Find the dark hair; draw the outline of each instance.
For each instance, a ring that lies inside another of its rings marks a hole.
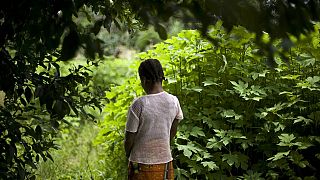
[[[165,79],[164,76],[163,69],[161,63],[156,59],[148,59],[142,62],[141,63],[139,67],[139,74],[140,78],[143,77],[144,77],[148,80],[152,81],[153,83],[157,82],[161,82]]]

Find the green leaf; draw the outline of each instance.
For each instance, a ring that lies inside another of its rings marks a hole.
[[[264,98],[260,97],[253,97],[252,100],[259,101]]]
[[[244,149],[242,150],[246,150],[249,146],[248,145],[248,143],[244,142],[240,144],[242,145],[240,146]]]
[[[237,86],[239,85],[234,81],[230,81],[232,85]]]
[[[222,55],[222,59],[224,63],[223,67],[219,69],[218,73],[220,73],[224,72],[226,68],[228,63],[227,62],[225,55]]]
[[[307,125],[313,122],[311,119],[304,118],[303,116],[298,116],[296,119],[295,117],[294,124],[301,122],[304,122],[305,125]]]
[[[254,172],[252,170],[248,170],[250,171],[247,171],[247,175],[246,173],[243,178],[245,179],[243,180],[263,180],[265,179],[261,177],[262,173]]]
[[[283,103],[278,103],[273,106],[273,107],[265,109],[269,112],[271,112],[275,113],[285,108],[285,104]]]
[[[212,157],[212,155],[210,153],[206,152],[203,153],[203,158],[207,159]]]
[[[205,136],[204,131],[203,133],[202,128],[196,126],[194,127],[193,127],[190,134],[193,136],[197,137],[200,136]]]
[[[309,77],[305,80],[307,81],[311,84],[313,85],[318,82],[320,81],[320,77],[319,76],[315,76],[313,77]]]
[[[211,170],[218,170],[219,168],[216,164],[215,162],[211,161],[204,161],[206,162],[201,162],[201,163],[204,167],[208,167],[210,171]]]
[[[220,113],[222,117],[223,117],[227,118],[234,117],[235,120],[238,120],[242,118],[242,115],[238,115],[238,114],[233,111],[235,110],[230,109],[228,110],[224,110],[222,111],[224,112]]]
[[[201,87],[196,86],[190,89],[194,91],[196,92],[200,92],[199,93],[203,90]]]
[[[233,111],[235,110],[225,110],[221,113],[222,117],[228,117],[226,118],[230,117],[233,117],[237,114]]]
[[[275,133],[276,132],[279,132],[281,129],[283,131],[284,130],[286,126],[284,124],[277,122],[272,123],[274,124],[276,128],[274,128]]]
[[[312,146],[313,146],[313,144],[306,142],[296,142],[292,144],[299,147],[297,149],[301,150],[306,149],[307,149]]]
[[[204,86],[208,86],[215,85],[220,86],[220,84],[218,84],[210,80],[207,80],[203,82]]]
[[[214,129],[214,130],[216,134],[216,136],[221,137],[219,138],[224,138],[226,136],[226,132],[227,131],[223,130]]]
[[[181,151],[182,150],[184,155],[189,158],[191,157],[192,153],[192,152],[196,153],[202,150],[197,147],[195,147],[195,144],[191,142],[187,142],[189,143],[186,145],[177,145],[177,149]]]
[[[289,74],[289,75],[282,76],[281,79],[285,79],[294,80],[302,76],[300,75],[293,75]]]
[[[262,39],[263,43],[267,44],[270,40],[270,37],[268,33],[263,32],[263,33],[261,37],[261,41]]]
[[[296,151],[291,151],[290,156],[289,154],[289,159],[295,164],[301,167],[301,168],[305,168],[308,164],[309,165],[308,161],[304,160],[304,158],[301,154]]]
[[[280,152],[275,155],[274,156],[267,159],[268,160],[275,161],[283,158],[288,156],[290,152],[291,151],[286,151],[288,152]]]
[[[223,154],[222,157],[222,161],[227,161],[228,165],[231,166],[235,164],[236,167],[239,167],[240,164],[239,163],[237,155],[233,154]]]
[[[295,139],[295,136],[292,134],[282,134],[279,136],[277,137],[281,140],[280,141],[285,143],[289,143]]]
[[[117,95],[114,91],[110,91],[106,93],[106,97],[111,100],[112,99]]]
[[[265,70],[261,73],[259,73],[259,77],[266,77],[266,74],[269,73],[269,70]]]
[[[248,87],[248,83],[244,83],[243,81],[239,80],[238,82],[240,83],[233,82],[235,81],[229,81],[235,86],[233,87],[236,91],[237,90],[238,93],[243,96],[246,94],[246,91]]]
[[[252,73],[252,77],[255,81],[259,76],[259,73],[254,73],[256,72]]]
[[[214,138],[211,138],[209,139],[207,144],[206,147],[206,148],[210,149],[214,149],[217,150],[217,149],[221,150],[222,146],[222,143],[216,140],[216,138],[212,137]]]
[[[186,157],[190,158],[192,154],[192,152],[188,149],[183,149],[183,153]]]
[[[230,143],[231,143],[231,139],[228,137],[226,137],[222,139],[222,143],[226,146]]]
[[[312,66],[314,65],[316,61],[315,58],[313,58],[310,54],[304,53],[299,54],[299,57],[298,57],[300,61],[298,61],[301,65],[305,67]]]

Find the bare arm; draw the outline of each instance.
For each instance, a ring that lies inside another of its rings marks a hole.
[[[175,119],[172,124],[170,131],[170,142],[173,140],[177,132],[177,129],[179,121],[178,119]]]
[[[125,136],[125,142],[124,140],[125,148],[126,155],[127,159],[129,157],[133,146],[136,133],[134,133],[126,131]]]

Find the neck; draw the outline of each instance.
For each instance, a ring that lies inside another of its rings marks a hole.
[[[156,82],[158,83],[153,84],[150,88],[146,89],[146,93],[149,94],[156,94],[164,91],[162,85],[163,84]]]

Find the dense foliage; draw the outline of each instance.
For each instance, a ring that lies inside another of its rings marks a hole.
[[[287,51],[289,59],[288,63],[281,62],[279,54],[275,54],[277,68],[269,69],[266,64],[268,57],[261,56],[261,52],[253,41],[255,35],[248,33],[243,27],[236,27],[227,35],[220,22],[209,31],[210,37],[217,39],[217,44],[213,45],[201,37],[197,31],[183,31],[177,36],[156,45],[154,49],[140,55],[140,59],[158,58],[164,66],[166,76],[168,80],[165,84],[165,89],[169,92],[178,96],[185,116],[179,127],[179,131],[173,147],[173,154],[175,161],[176,175],[178,179],[289,179],[293,178],[312,179],[319,178],[320,150],[319,118],[320,114],[319,93],[320,89],[319,60],[320,54],[318,50],[320,40],[319,25],[314,26],[315,31],[308,36],[301,36],[301,41],[297,42],[293,36],[289,38],[298,44]],[[122,147],[123,136],[127,109],[134,98],[144,94],[139,84],[138,76],[134,75],[123,84],[113,88],[105,95],[111,101],[105,106],[106,118],[100,125],[103,129],[98,137],[98,141],[105,144],[107,153],[117,149],[115,159],[119,158],[117,154],[123,154],[116,165],[112,166],[117,175],[126,168],[125,157]],[[269,43],[270,39],[267,33],[262,35],[261,41]],[[272,43],[282,51],[280,41]],[[132,67],[137,69],[139,63]]]
[[[165,25],[170,17],[175,16],[190,22],[202,31],[202,34],[215,43],[219,41],[208,34],[208,27],[220,19],[224,20],[226,28],[231,29],[233,25],[240,24],[262,36],[262,31],[270,33],[271,38],[278,37],[287,38],[287,32],[296,35],[305,32],[309,32],[312,28],[312,21],[319,20],[319,1],[315,0],[303,1],[265,1],[253,0],[247,1],[185,0],[181,1],[119,0],[112,1],[74,0],[22,1],[14,0],[1,3],[0,10],[0,89],[5,93],[4,104],[0,110],[0,176],[7,178],[28,178],[30,168],[34,168],[40,157],[44,159],[51,158],[48,150],[54,147],[52,139],[64,117],[69,115],[82,116],[87,119],[93,117],[84,110],[85,106],[99,107],[100,100],[88,85],[89,80],[88,71],[83,65],[70,69],[68,74],[61,75],[59,62],[71,59],[77,54],[78,50],[83,50],[90,64],[97,64],[92,59],[103,55],[103,41],[97,37],[102,27],[110,30],[112,23],[119,28],[131,31],[145,25],[152,25],[162,39],[168,38]],[[273,55],[272,46],[260,46],[269,54]],[[291,43],[286,39],[283,47],[290,47]],[[274,62],[273,58],[269,58],[269,62]],[[286,59],[286,51],[282,56]]]
[[[0,106],[0,177],[7,179],[22,179],[34,177],[30,173],[36,166],[40,159],[52,159],[49,150],[56,147],[53,142],[53,138],[59,130],[59,126],[65,122],[64,116],[77,116],[87,119],[92,119],[92,115],[83,108],[88,106],[100,108],[99,93],[89,86],[90,70],[85,66],[81,65],[71,67],[67,73],[61,73],[61,63],[74,57],[81,45],[85,50],[89,65],[96,65],[95,57],[97,53],[102,56],[99,46],[101,42],[93,36],[99,32],[101,25],[97,27],[92,24],[76,24],[77,17],[81,18],[86,15],[87,19],[94,18],[92,14],[88,15],[88,9],[96,12],[100,11],[98,5],[90,2],[84,7],[84,2],[62,1],[9,1],[2,4],[0,10],[0,90],[5,92],[4,106]]]
[[[105,54],[118,54],[117,46],[121,43],[126,45],[137,46],[132,42],[133,29],[137,29],[141,26],[131,11],[127,1],[108,2],[104,1],[65,1],[55,0],[46,2],[34,1],[10,1],[3,3],[0,9],[0,77],[1,106],[0,113],[1,117],[0,136],[1,155],[0,160],[7,163],[0,164],[0,176],[10,178],[27,178],[31,168],[35,168],[41,157],[44,159],[51,158],[49,150],[55,147],[52,140],[56,133],[60,130],[58,126],[63,123],[66,116],[78,116],[82,119],[93,119],[92,114],[88,113],[84,107],[89,106],[95,108],[99,108],[104,89],[96,86],[90,88],[90,71],[87,65],[98,65],[97,57],[101,57]],[[84,54],[87,59],[87,64],[75,65],[64,73],[60,72],[69,66],[62,62],[68,60],[79,54]],[[144,39],[137,40],[140,49],[151,42]],[[119,36],[119,30],[130,30],[131,33],[122,33],[126,36]],[[158,35],[152,31],[152,35],[156,41],[160,41]],[[107,79],[105,83],[111,82]],[[135,36],[139,38],[140,34]],[[99,32],[104,29],[103,33]]]
[[[139,0],[134,0],[129,3],[132,10],[138,14],[137,19],[146,24],[153,24],[161,37],[166,37],[166,32],[161,23],[166,21],[172,16],[180,18],[186,23],[190,23],[195,28],[199,30],[203,36],[214,44],[218,43],[219,39],[215,39],[215,37],[210,36],[209,30],[211,25],[214,25],[217,21],[222,20],[227,31],[229,31],[236,25],[240,25],[255,33],[257,45],[264,50],[265,54],[271,55],[267,62],[271,65],[276,62],[272,55],[277,49],[273,47],[272,42],[278,38],[282,38],[284,50],[288,49],[293,45],[290,41],[289,34],[299,37],[301,33],[307,34],[313,30],[313,23],[320,20],[320,4],[319,0],[298,1],[286,0],[205,0],[160,1]],[[268,33],[271,39],[270,43],[265,44],[258,41],[265,31]],[[289,57],[284,52],[281,57],[285,62]],[[281,51],[276,53],[282,53]]]
[[[120,178],[121,179],[126,177],[127,173],[127,160],[125,154],[123,141],[124,139],[124,128],[126,120],[127,109],[133,98],[138,96],[142,94],[142,89],[137,81],[135,74],[132,71],[136,70],[140,62],[134,61],[131,66],[131,74],[128,74],[127,79],[124,80],[122,84],[112,87],[106,94],[107,99],[109,100],[105,107],[104,112],[105,118],[99,124],[101,131],[96,139],[96,143],[104,147],[104,152],[107,158],[105,159],[106,167],[108,167],[105,172],[108,172],[107,177],[110,178],[116,179]]]
[[[111,167],[114,165],[114,157],[116,157],[116,153],[121,152],[120,149],[114,152],[105,152],[104,145],[102,144],[97,144],[95,141],[96,134],[102,129],[97,126],[97,124],[89,121],[86,118],[70,117],[63,118],[68,122],[69,126],[61,127],[54,140],[58,148],[50,151],[53,161],[48,161],[40,160],[37,164],[37,168],[34,172],[36,179],[92,179],[107,179],[111,177],[115,177]],[[103,62],[100,63],[98,67],[88,67],[92,72],[88,75],[92,76],[90,83],[95,91],[100,93],[100,98],[105,96],[104,92],[109,91],[111,87],[121,85],[127,76],[131,76],[133,69],[129,68],[130,64],[134,63],[134,61],[119,59],[115,59],[111,57],[106,57]],[[104,115],[98,109],[94,110],[85,107],[85,112],[93,114],[98,122]],[[70,67],[87,63],[79,58],[74,62],[65,63],[63,67]],[[68,68],[61,71],[66,72]]]

